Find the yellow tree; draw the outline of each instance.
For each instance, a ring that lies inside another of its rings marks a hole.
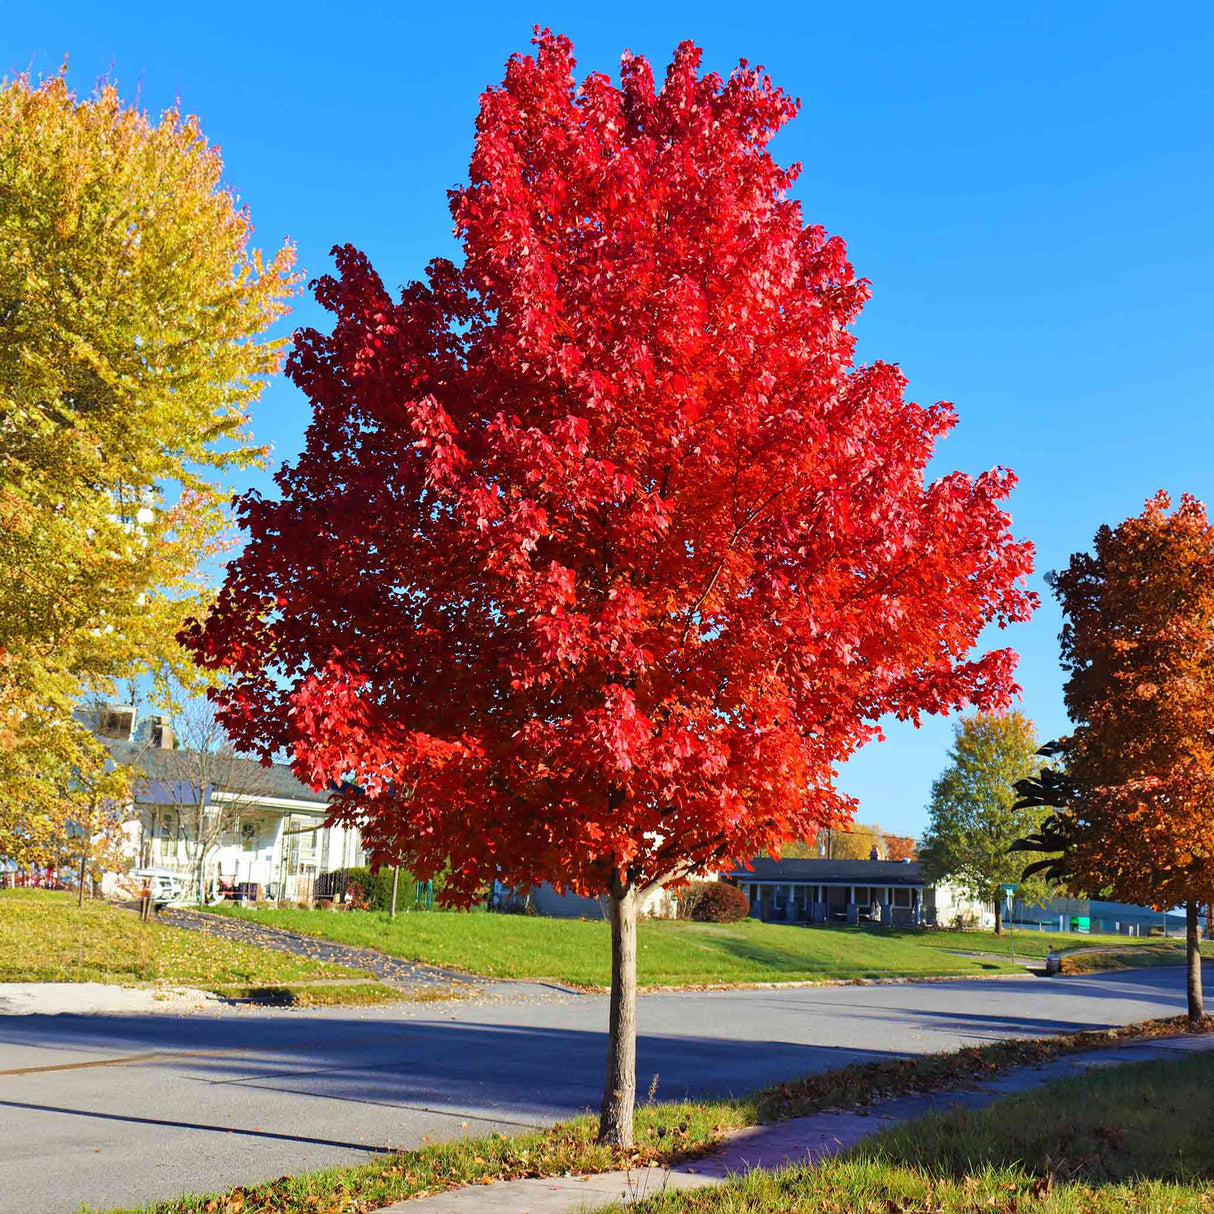
[[[177,663],[175,632],[201,602],[200,569],[220,546],[227,520],[225,473],[261,458],[248,433],[249,409],[280,362],[283,342],[264,338],[297,286],[288,244],[267,261],[250,246],[251,217],[222,181],[222,160],[193,119],[170,110],[157,121],[123,104],[112,85],[80,101],[60,74],[37,84],[24,76],[0,83],[0,853],[25,862],[49,859],[71,803],[101,788],[103,754],[71,716],[82,693],[107,693],[112,680]]]
[[[842,828],[824,828],[818,831],[812,842],[798,840],[784,847],[780,852],[784,858],[871,859],[875,847],[878,859],[890,858],[887,837],[879,825],[854,822]]]
[[[1148,502],[1142,514],[1097,532],[1094,553],[1079,553],[1050,581],[1067,617],[1061,636],[1067,706],[1075,732],[1044,752],[1063,755],[1065,765],[1019,785],[1025,803],[1057,806],[1059,812],[1020,849],[1061,853],[1032,866],[1084,892],[1167,909],[1184,904],[1187,914],[1189,1016],[1197,1020],[1203,1012],[1198,907],[1214,899],[1214,533],[1201,502],[1186,494],[1171,514],[1168,494],[1161,492]]]

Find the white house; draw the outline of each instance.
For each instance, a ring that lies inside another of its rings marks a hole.
[[[324,890],[324,875],[367,863],[357,827],[324,825],[330,793],[317,792],[300,782],[285,763],[264,766],[256,760],[224,753],[176,748],[171,729],[156,717],[139,721],[133,708],[119,706],[104,710],[94,728],[116,763],[134,768],[132,817],[125,827],[132,868],[162,868],[181,875],[186,888],[196,897],[201,835],[205,854],[201,859],[203,897],[212,898],[226,893],[307,903]]]

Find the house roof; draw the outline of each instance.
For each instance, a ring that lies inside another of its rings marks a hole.
[[[101,739],[118,765],[136,767],[152,780],[165,784],[190,784],[210,783],[218,790],[235,794],[247,799],[274,798],[313,803],[319,807],[328,804],[330,792],[317,792],[297,779],[288,765],[275,763],[267,768],[255,759],[232,755],[201,754],[190,750],[161,749],[141,744]]]
[[[919,862],[809,858],[775,860],[765,856],[751,859],[751,870],[738,866],[729,874],[740,881],[748,880],[857,885],[920,886],[927,884]]]

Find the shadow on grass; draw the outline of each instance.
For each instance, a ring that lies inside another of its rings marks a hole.
[[[1192,1184],[1214,1181],[1214,1136],[1209,1132],[1214,1108],[1214,1055],[1193,1054],[1177,1060],[1146,1062],[1091,1070],[1086,1074],[979,1109],[936,1114],[888,1131],[852,1150],[850,1158],[914,1167],[940,1178],[966,1179],[988,1168],[1020,1168],[1037,1176],[1095,1186],[1150,1180]]]

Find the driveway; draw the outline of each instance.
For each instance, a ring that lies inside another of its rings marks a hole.
[[[502,985],[496,993],[461,1002],[315,1011],[226,1008],[192,1014],[0,1017],[0,1214],[35,1214],[127,1205],[277,1177],[285,1172],[365,1160],[372,1152],[497,1129],[507,1132],[560,1119],[598,1102],[604,1072],[606,1001],[603,996],[558,994],[535,987]],[[922,1054],[1005,1037],[1109,1026],[1183,1011],[1184,971],[1168,968],[1052,980],[1016,976],[991,980],[871,986],[808,987],[641,997],[638,1088],[643,1095],[656,1077],[658,1098],[745,1091],[789,1076],[888,1055]]]

